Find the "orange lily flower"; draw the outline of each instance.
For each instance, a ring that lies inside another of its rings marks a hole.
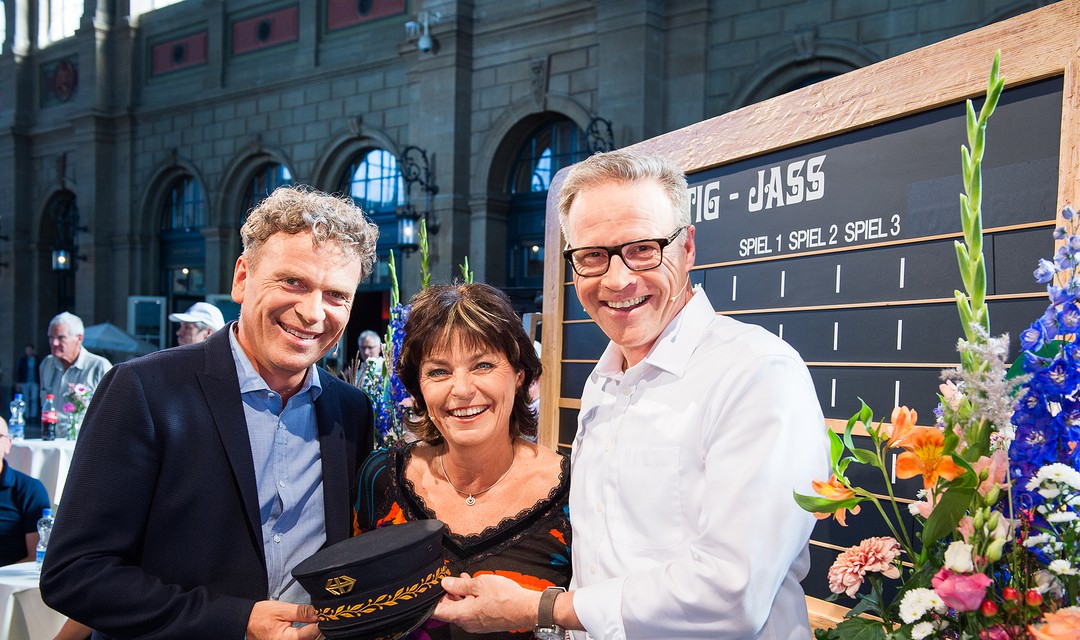
[[[832,475],[827,483],[817,480],[812,481],[812,487],[816,493],[828,499],[838,501],[844,500],[855,497],[854,492],[846,487],[837,479],[835,475]],[[838,523],[842,526],[846,526],[846,515],[849,509],[845,508],[840,508],[831,513],[813,513],[814,517],[818,519],[825,519],[834,515]],[[857,505],[849,510],[854,515],[859,513],[861,507]]]
[[[906,450],[899,455],[896,461],[896,477],[901,478],[909,478],[922,474],[925,490],[934,487],[939,477],[951,481],[963,473],[964,469],[956,464],[950,455],[944,454],[944,433],[935,427],[913,427],[902,446]]]
[[[887,448],[893,448],[901,446],[903,441],[910,433],[913,427],[916,425],[918,416],[917,412],[905,406],[900,406],[893,409],[891,416],[891,426],[888,428],[889,436],[886,442]]]

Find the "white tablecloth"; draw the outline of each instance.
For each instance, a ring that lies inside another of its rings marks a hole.
[[[12,467],[42,481],[53,504],[59,504],[76,442],[63,439],[48,441],[36,439],[13,440],[11,453],[5,458]]]
[[[0,566],[0,640],[40,640],[53,638],[67,620],[63,615],[47,607],[42,601],[38,587],[39,575],[34,562]]]

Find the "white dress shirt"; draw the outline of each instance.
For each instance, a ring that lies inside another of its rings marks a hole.
[[[585,385],[572,457],[571,511],[574,607],[588,634],[577,632],[575,638],[678,638],[804,640],[812,636],[800,581],[809,569],[808,541],[815,519],[796,505],[791,492],[812,493],[811,481],[828,476],[828,445],[824,420],[808,370],[796,351],[767,330],[716,314],[705,293],[699,289],[642,361],[623,373],[623,357],[615,345],[610,343]]]

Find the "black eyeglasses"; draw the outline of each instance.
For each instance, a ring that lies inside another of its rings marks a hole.
[[[672,242],[687,226],[678,227],[669,237],[637,240],[610,247],[594,246],[564,249],[563,255],[578,275],[584,277],[594,277],[603,275],[609,270],[611,255],[619,255],[625,266],[632,271],[644,271],[653,269],[661,265],[664,248]]]

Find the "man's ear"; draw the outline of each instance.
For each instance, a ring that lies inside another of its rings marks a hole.
[[[234,270],[234,273],[231,294],[232,300],[238,304],[242,304],[244,295],[245,284],[249,274],[249,269],[244,254],[238,257]]]

